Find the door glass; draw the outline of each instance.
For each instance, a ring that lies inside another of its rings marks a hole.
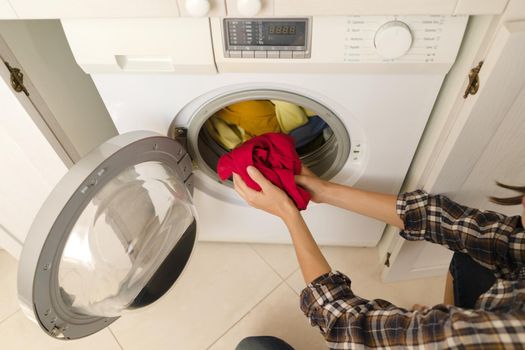
[[[145,162],[126,169],[119,175],[103,186],[86,207],[75,224],[66,243],[60,263],[58,277],[61,294],[66,304],[76,313],[110,317],[120,315],[134,300],[179,240],[194,219],[190,197],[184,184],[169,166],[160,162]]]

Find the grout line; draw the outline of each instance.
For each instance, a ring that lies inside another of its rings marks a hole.
[[[205,349],[209,349],[221,339],[232,329],[244,319],[260,304],[265,300],[277,289],[285,283],[285,281],[283,281],[276,286],[268,293],[262,298],[252,307],[238,320],[232,325],[224,332],[212,343]]]
[[[248,244],[249,247],[255,252],[257,256],[262,259],[264,263],[269,266],[271,270],[275,272],[281,280],[282,281],[284,282],[285,280],[276,270],[259,252],[251,245],[253,244]]]
[[[120,348],[120,349],[124,350],[123,346],[121,344],[113,332],[110,326],[108,326],[108,329],[111,334],[116,342]]]
[[[18,308],[14,311],[14,312],[10,314],[5,318],[2,320],[0,320],[0,325],[1,325],[12,317],[22,309]]]
[[[285,281],[289,278],[295,273],[300,270],[300,267],[298,267],[295,269],[284,278],[284,282]]]

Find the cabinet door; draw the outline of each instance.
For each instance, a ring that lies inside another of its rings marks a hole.
[[[10,77],[9,72],[1,60],[0,65],[0,105],[2,109],[0,116],[0,161],[2,172],[0,184],[0,248],[7,250],[13,257],[18,258],[31,223],[31,218],[35,217],[40,207],[53,188],[67,171],[67,167],[58,156],[56,151],[35,124],[29,113],[39,113],[33,109],[29,111],[24,108],[32,105],[24,94],[16,94],[9,83]],[[27,103],[23,105],[19,99],[25,99]]]
[[[434,160],[433,167],[422,184],[427,191],[434,193],[443,193],[459,203],[472,207],[500,212],[510,215],[519,215],[522,207],[500,207],[488,202],[488,196],[506,196],[510,194],[495,186],[495,181],[522,184],[525,177],[525,118],[525,59],[523,55],[525,51],[525,21],[505,23],[499,30],[487,55],[480,73],[480,87],[478,93],[467,98],[459,111],[454,124],[442,142],[443,146]],[[445,273],[452,253],[425,242],[405,242],[400,240],[391,246],[389,265],[384,271],[383,278],[388,281],[420,277]]]
[[[46,1],[30,0],[9,0],[12,6],[19,18],[26,19],[67,18],[123,18],[127,17],[131,18],[166,17],[175,17],[179,15],[177,4],[175,0],[113,0],[109,1],[105,0],[50,0]]]

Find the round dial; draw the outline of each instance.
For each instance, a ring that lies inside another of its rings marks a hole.
[[[208,15],[211,6],[209,0],[185,0],[185,8],[188,14],[193,17],[203,17],[207,15]]]
[[[237,9],[239,13],[243,16],[248,17],[254,16],[258,14],[262,7],[262,3],[261,0],[237,0]]]
[[[402,56],[410,49],[413,40],[411,31],[408,25],[400,21],[391,21],[382,25],[377,31],[374,38],[374,46],[381,57],[388,59],[394,59]]]

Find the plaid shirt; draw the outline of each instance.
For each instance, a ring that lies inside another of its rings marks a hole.
[[[313,326],[318,326],[331,349],[355,349],[378,348],[401,349],[525,349],[525,282],[522,277],[525,263],[525,231],[518,216],[509,217],[493,212],[484,212],[459,205],[443,196],[431,196],[421,190],[400,195],[397,202],[397,212],[405,223],[405,229],[400,235],[409,240],[426,240],[443,245],[452,250],[467,253],[480,264],[492,270],[497,278],[496,283],[484,294],[480,296],[474,309],[470,310],[442,304],[420,311],[410,311],[396,306],[384,300],[368,300],[358,297],[352,292],[350,279],[339,272],[331,272],[319,277],[305,288],[301,295],[301,308]]]

